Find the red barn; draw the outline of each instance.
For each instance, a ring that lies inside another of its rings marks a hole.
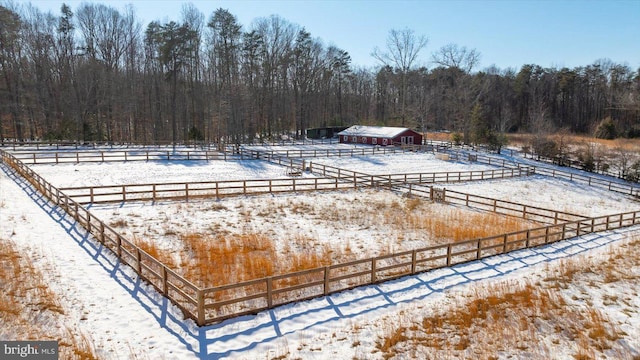
[[[393,127],[367,126],[355,125],[344,130],[338,133],[340,143],[354,143],[386,146],[389,145],[403,145],[422,144],[422,134],[407,128]]]

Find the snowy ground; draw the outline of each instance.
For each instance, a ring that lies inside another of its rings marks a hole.
[[[245,160],[231,161],[213,160],[215,161],[176,161],[166,162],[158,161],[145,162],[141,161],[131,162],[117,162],[46,165],[32,165],[32,169],[56,187],[67,187],[130,184],[142,184],[176,182],[188,182],[211,181],[257,179],[276,179],[287,178],[288,169],[280,166],[262,161]],[[311,176],[305,173],[304,176]]]
[[[315,164],[321,164],[373,175],[380,175],[414,173],[460,172],[498,169],[498,167],[479,164],[472,164],[465,162],[436,160],[434,153],[414,153],[410,152],[402,154],[392,154],[369,156],[339,157],[319,158],[310,160]]]
[[[105,359],[127,359],[134,353],[150,359],[225,358],[243,359],[300,358],[383,358],[383,354],[375,350],[375,340],[384,335],[384,324],[405,314],[418,318],[455,303],[455,299],[467,296],[492,283],[545,277],[558,258],[596,258],[607,256],[610,246],[618,247],[640,235],[640,226],[585,236],[543,247],[512,253],[377,285],[344,292],[306,302],[284,306],[252,316],[247,316],[200,328],[182,318],[180,312],[137,278],[57,208],[53,208],[21,180],[2,167],[0,173],[0,237],[10,239],[25,251],[41,255],[37,265],[42,268],[52,287],[65,300],[66,322],[79,331],[89,334]],[[145,182],[188,181],[282,177],[283,168],[260,162],[213,162],[162,164],[150,162],[37,166],[33,168],[56,186],[73,186]],[[587,187],[575,187],[564,181],[534,177],[530,179],[512,179],[469,184],[449,184],[446,188],[561,210],[569,209],[582,214],[604,214],[639,208],[636,200]],[[444,171],[454,166],[457,172],[471,170],[466,164],[439,162],[435,165],[415,154],[318,160],[323,163],[358,171],[382,174],[386,173]],[[623,340],[632,350],[640,347],[640,319],[638,297],[629,288],[618,291],[631,299],[627,308],[605,307],[604,311],[622,327],[627,335]],[[554,346],[556,358],[570,358],[575,352],[571,343],[560,342]],[[588,288],[590,298],[600,299],[611,290],[607,287],[589,289],[586,285],[580,290],[569,290],[569,298]],[[523,356],[515,348],[503,356]],[[126,211],[127,205],[118,210],[107,209],[105,214]],[[627,270],[635,275],[640,271],[636,266]],[[577,202],[584,212],[572,208]],[[405,163],[393,169],[390,164]]]

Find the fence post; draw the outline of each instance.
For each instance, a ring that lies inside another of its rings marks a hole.
[[[139,275],[142,275],[141,257],[141,253],[140,248],[136,247],[136,270]]]
[[[329,266],[325,266],[324,271],[324,295],[326,296],[329,294],[330,290],[330,268]]]
[[[273,305],[273,299],[272,295],[273,285],[272,277],[268,277],[266,280],[267,292],[267,305],[270,309]]]
[[[526,232],[526,240],[525,245],[526,243],[526,248],[529,248],[530,246],[530,231],[529,228]]]
[[[117,238],[116,243],[117,247],[116,250],[118,258],[122,259],[122,239],[121,235],[117,234]]]
[[[204,294],[203,290],[198,288],[196,291],[197,291],[197,323],[200,327],[201,326],[205,325],[205,315],[204,298]]]
[[[548,225],[545,230],[545,244],[548,244],[549,242],[549,231],[550,227]]]
[[[161,271],[162,279],[162,291],[163,295],[168,296],[168,276],[167,267],[163,265],[162,266],[162,273]]]
[[[92,229],[91,219],[91,215],[89,211],[86,211],[86,217],[88,232],[91,233]]]
[[[452,251],[451,246],[453,245],[449,244],[447,247],[447,251],[446,266],[450,266],[451,264],[451,255]]]
[[[503,245],[503,253],[506,253],[507,252],[508,236],[507,234],[504,234]]]
[[[416,272],[417,253],[415,249],[413,250],[412,251],[412,259],[411,270],[411,274],[415,274]]]
[[[376,260],[377,259],[373,258],[371,260],[371,283],[375,283],[376,281]]]
[[[479,239],[477,241],[477,247],[476,258],[477,260],[481,259],[481,253],[482,247],[481,245],[482,241],[483,240]]]

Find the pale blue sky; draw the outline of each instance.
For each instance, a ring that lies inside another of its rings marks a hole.
[[[375,47],[384,47],[389,30],[408,28],[429,38],[429,43],[420,56],[421,62],[431,68],[431,54],[445,44],[451,43],[476,49],[482,54],[480,69],[493,65],[503,69],[510,67],[518,69],[524,64],[532,63],[545,67],[571,67],[588,65],[601,58],[608,58],[617,63],[625,63],[635,70],[640,69],[640,0],[585,0],[563,1],[539,0],[530,1],[516,0],[478,1],[394,0],[264,0],[207,1],[143,0],[105,0],[99,1],[65,0],[74,10],[83,2],[102,3],[122,10],[126,4],[133,4],[144,28],[152,20],[172,20],[179,21],[182,5],[190,2],[204,14],[207,20],[218,7],[228,9],[246,29],[255,18],[277,14],[289,21],[305,27],[313,36],[321,38],[325,44],[333,44],[349,52],[353,65],[373,66],[377,64],[370,54]],[[32,0],[31,3],[42,10],[50,10],[57,14],[63,0]]]

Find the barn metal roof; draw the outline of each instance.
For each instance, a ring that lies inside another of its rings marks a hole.
[[[358,125],[354,125],[338,133],[338,135],[359,136],[375,137],[386,138],[392,138],[396,136],[405,131],[409,130],[408,128],[394,127],[368,126]]]

